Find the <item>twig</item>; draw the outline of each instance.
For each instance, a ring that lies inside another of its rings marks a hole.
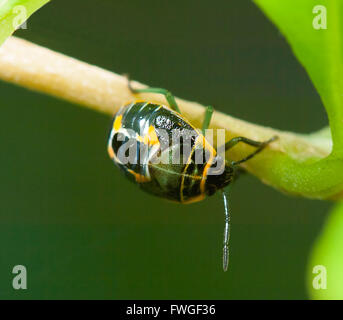
[[[112,115],[126,102],[139,98],[167,104],[162,96],[154,94],[141,94],[133,96],[128,89],[127,82],[125,77],[83,62],[15,37],[11,37],[0,48],[0,79],[37,91],[52,95],[89,108],[94,110]],[[259,177],[265,182],[273,185],[280,189],[280,184],[266,174],[268,169],[262,163],[272,157],[285,155],[295,161],[300,163],[312,159],[320,159],[329,155],[331,148],[331,139],[322,137],[301,135],[288,132],[283,132],[270,128],[263,127],[240,120],[219,112],[215,112],[211,122],[211,128],[223,128],[227,130],[227,139],[237,136],[245,136],[252,139],[261,141],[266,140],[275,135],[279,136],[279,140],[272,143],[261,155],[246,163],[246,169]],[[198,103],[177,99],[181,112],[186,118],[199,127],[205,111],[204,107]],[[247,153],[252,151],[249,147],[242,144],[233,149],[229,156],[232,160],[237,160]],[[139,89],[146,86],[134,81],[132,85]],[[300,194],[300,192],[289,190],[284,190],[291,193]],[[311,197],[318,197],[318,195],[302,194]]]

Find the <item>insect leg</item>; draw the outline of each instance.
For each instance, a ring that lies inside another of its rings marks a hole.
[[[232,139],[225,144],[225,149],[226,151],[230,149],[238,143],[241,142],[245,143],[252,146],[257,147],[257,149],[252,153],[246,157],[240,160],[231,162],[231,165],[237,165],[242,163],[252,158],[260,152],[270,143],[276,140],[278,136],[275,136],[270,139],[266,141],[260,142],[256,141],[243,137],[236,137]]]
[[[205,115],[202,126],[202,131],[205,136],[205,130],[208,129],[213,113],[213,107],[211,106],[207,106],[205,111]]]
[[[170,107],[175,111],[179,113],[181,113],[179,108],[174,97],[171,92],[165,89],[161,88],[152,88],[136,89],[132,88],[130,81],[128,81],[128,86],[131,92],[136,93],[155,93],[164,95]]]

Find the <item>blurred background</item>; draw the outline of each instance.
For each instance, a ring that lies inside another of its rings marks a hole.
[[[0,171],[0,298],[5,299],[240,299],[306,299],[305,274],[311,248],[320,231],[331,203],[288,197],[263,184],[252,176],[246,175],[237,182],[230,196],[232,215],[230,266],[227,273],[222,272],[221,260],[224,219],[223,204],[219,194],[197,204],[185,205],[173,204],[144,193],[124,178],[106,155],[106,141],[111,118],[78,106],[1,82]],[[117,73],[129,73],[133,79],[154,86],[167,88],[179,97],[212,105],[218,110],[251,122],[284,130],[306,133],[319,129],[328,123],[319,97],[304,70],[295,58],[282,35],[251,1],[195,0],[169,2],[147,0],[116,1],[60,0],[49,3],[29,19],[26,30],[17,30],[16,35],[52,49]],[[16,291],[12,289],[12,267],[18,264],[26,265],[28,275],[28,290]]]

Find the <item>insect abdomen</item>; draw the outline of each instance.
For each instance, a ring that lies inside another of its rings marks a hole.
[[[108,150],[111,157],[114,161],[126,174],[131,180],[137,182],[143,190],[158,196],[171,200],[184,203],[198,201],[205,197],[205,184],[206,176],[205,171],[209,163],[195,164],[194,157],[195,144],[202,144],[212,155],[212,159],[215,153],[214,149],[209,145],[204,143],[204,137],[193,127],[178,114],[163,106],[145,102],[135,102],[124,107],[115,115],[112,128],[109,139]],[[186,130],[192,131],[195,135],[191,143],[191,152],[186,162],[182,162],[183,158],[183,141],[173,145],[172,132],[183,132]],[[135,156],[137,163],[123,163],[119,158],[120,148],[129,141],[136,143]],[[180,152],[180,163],[155,163],[153,158],[158,155],[162,158],[164,156],[168,158],[171,150]],[[117,141],[119,133],[125,136],[124,141]],[[166,141],[170,144],[166,149],[162,146]],[[161,134],[161,130],[164,130],[165,135]]]

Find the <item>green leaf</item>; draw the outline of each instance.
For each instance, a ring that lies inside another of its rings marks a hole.
[[[319,2],[316,0],[255,0],[256,2],[266,14],[278,27],[285,36],[290,44],[296,56],[306,69],[321,97],[328,114],[332,134],[334,153],[343,156],[343,151],[343,50],[342,46],[343,38],[343,27],[340,19],[343,15],[343,0],[324,0]]]
[[[0,0],[0,45],[23,23],[36,11],[50,0]]]
[[[342,253],[343,243],[343,203],[339,203],[331,213],[322,233],[315,246],[308,266],[308,277],[307,275],[308,288],[311,298],[316,299],[343,299],[343,257]],[[323,282],[318,282],[319,279],[325,282],[325,270],[326,272],[326,289],[318,288],[318,283],[323,285]]]
[[[283,33],[296,56],[305,68],[319,93],[328,114],[330,129],[307,135],[302,135],[303,139],[311,143],[315,148],[328,146],[330,131],[333,143],[331,153],[312,157],[306,156],[308,150],[302,154],[303,147],[298,139],[294,144],[288,144],[284,139],[279,139],[284,148],[284,152],[269,157],[268,165],[253,169],[258,169],[260,177],[276,187],[289,193],[320,199],[328,198],[333,199],[340,199],[343,195],[343,65],[343,50],[342,46],[343,30],[339,17],[343,15],[343,0],[324,0],[320,3],[316,0],[255,0],[256,3]]]

